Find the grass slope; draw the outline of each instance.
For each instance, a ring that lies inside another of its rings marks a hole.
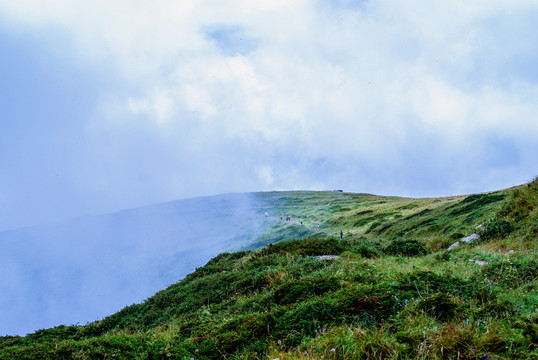
[[[410,199],[335,192],[294,192],[257,194],[264,202],[269,230],[256,240],[256,247],[277,241],[260,249],[221,254],[182,280],[141,303],[129,306],[109,317],[83,326],[63,326],[38,331],[25,337],[0,337],[0,359],[250,359],[538,359],[538,243],[538,180],[512,189],[492,193],[436,199]],[[452,242],[476,232],[481,233],[481,238],[450,251],[445,250]],[[345,237],[339,240],[340,229]]]

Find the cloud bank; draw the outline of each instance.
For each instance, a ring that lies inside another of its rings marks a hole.
[[[30,222],[22,215],[45,220],[44,209],[35,209],[34,200],[12,195],[32,191],[40,202],[57,204],[55,213],[64,215],[104,211],[195,195],[276,189],[331,189],[408,196],[436,196],[492,190],[524,182],[536,175],[538,92],[538,42],[537,5],[535,1],[384,1],[251,1],[157,1],[153,2],[103,1],[0,1],[0,13],[4,31],[36,44],[57,63],[66,65],[86,80],[82,86],[92,95],[80,102],[88,108],[70,120],[58,111],[59,120],[44,131],[46,135],[57,134],[63,123],[75,123],[62,138],[77,139],[37,164],[57,165],[67,186],[57,186],[45,195],[26,174],[24,192],[20,181],[4,181],[4,210],[12,224]],[[9,170],[27,160],[21,157]]]

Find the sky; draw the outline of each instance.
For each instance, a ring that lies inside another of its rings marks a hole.
[[[474,193],[500,189],[528,182],[538,175],[538,2],[534,0],[370,1],[333,0],[226,0],[89,1],[73,0],[0,0],[0,230],[52,222],[85,214],[99,214],[184,198],[224,193],[295,189],[332,190],[418,197],[432,197]]]

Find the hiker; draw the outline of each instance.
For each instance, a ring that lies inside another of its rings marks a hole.
[[[319,231],[320,226],[321,225],[317,224],[317,231]]]
[[[265,217],[268,217],[268,213],[266,211],[264,214]]]
[[[343,239],[343,232],[341,229],[340,234],[340,238]]]
[[[284,219],[283,218],[282,214],[281,216],[280,214],[280,220]]]

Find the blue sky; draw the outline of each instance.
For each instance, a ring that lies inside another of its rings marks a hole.
[[[536,155],[538,151],[538,23],[538,4],[534,1],[353,1],[256,1],[175,1],[141,2],[0,0],[0,230],[195,196],[232,192],[290,189],[330,189],[416,197],[454,195],[499,189],[529,181],[538,174]]]

